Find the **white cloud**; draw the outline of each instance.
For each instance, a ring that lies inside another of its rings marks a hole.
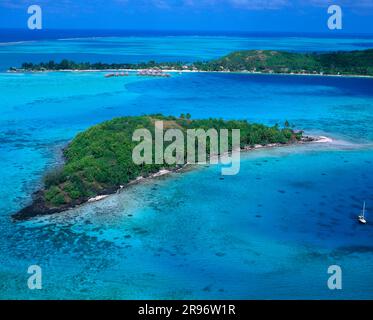
[[[275,10],[289,7],[306,9],[308,7],[326,7],[331,4],[337,4],[343,7],[355,9],[373,9],[373,0],[92,0],[88,2],[69,0],[61,0],[57,1],[49,0],[0,0],[0,7],[13,8],[17,8],[22,9],[31,4],[37,3],[42,6],[46,5],[57,8],[80,8],[84,9],[102,7],[110,8],[111,4],[120,5],[124,7],[140,8],[153,7],[166,10],[177,8],[212,8],[216,6],[222,7],[223,6],[245,10]]]
[[[337,0],[339,1],[333,0],[312,0],[304,1],[306,0],[302,1],[299,1],[304,4],[302,5],[306,5],[308,4],[312,6],[325,7],[334,4],[338,5],[342,7],[351,8],[373,8],[373,0],[357,0],[359,1],[353,0]]]
[[[282,8],[290,5],[289,1],[287,0],[235,0],[228,0],[227,2],[231,4],[232,6],[251,10],[258,10],[265,9],[272,10]]]

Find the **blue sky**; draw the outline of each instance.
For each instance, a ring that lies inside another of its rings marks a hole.
[[[339,4],[343,10],[343,33],[373,33],[373,0],[339,0],[334,1],[322,0],[190,0],[92,0],[88,1],[76,0],[0,0],[0,28],[27,28],[27,7],[32,4],[39,4],[43,10],[43,29],[132,29],[141,30],[238,31],[329,32],[341,32],[327,30],[327,7],[331,4]]]

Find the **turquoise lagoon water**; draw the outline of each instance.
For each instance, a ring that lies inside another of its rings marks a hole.
[[[53,59],[57,61],[67,58],[75,61],[106,62],[110,63],[115,62],[146,62],[150,60],[163,61],[180,61],[187,62],[199,60],[207,60],[217,58],[236,50],[253,49],[286,50],[302,52],[348,50],[359,50],[371,48],[373,41],[372,36],[337,37],[313,36],[314,37],[294,34],[282,34],[220,35],[160,35],[120,35],[109,37],[103,32],[104,36],[86,37],[77,37],[68,32],[56,33],[51,35],[52,39],[46,39],[42,41],[31,38],[32,33],[17,39],[26,41],[10,42],[10,36],[15,37],[17,35],[8,35],[0,32],[0,70],[6,70],[12,66],[18,67],[24,62],[44,62]]]
[[[373,141],[373,79],[223,74],[191,74],[175,75],[169,79],[121,78],[105,79],[102,73],[1,74],[0,78],[0,160],[0,232],[0,298],[53,299],[80,298],[182,299],[193,298],[309,298],[313,299],[372,298],[373,279],[370,275],[373,268],[372,225],[361,227],[355,221],[364,199],[370,208],[373,203],[372,145]],[[13,222],[9,216],[31,201],[31,193],[39,188],[44,171],[60,162],[61,149],[77,133],[96,123],[122,115],[160,113],[177,115],[189,112],[196,118],[209,117],[238,118],[270,124],[281,123],[287,120],[310,133],[329,135],[335,139],[336,143],[260,151],[243,155],[239,176],[221,178],[219,166],[204,167],[137,185],[123,193],[67,213],[20,223]],[[81,61],[133,62],[153,60],[164,61],[189,61],[211,59],[239,49],[271,49],[301,51],[353,50],[373,47],[371,37],[332,38],[266,34],[268,35],[190,36],[154,35],[78,38],[59,36],[49,40],[9,43],[9,37],[0,37],[0,70],[29,61],[35,62],[66,58]],[[334,292],[327,289],[327,268],[334,263],[343,268],[343,291]],[[36,263],[43,268],[43,291],[30,291],[27,287],[27,267]]]
[[[373,286],[373,225],[359,226],[355,220],[364,199],[369,212],[373,206],[373,79],[326,77],[280,76],[226,74],[184,74],[165,79],[150,79],[133,77],[105,79],[102,73],[4,74],[0,75],[1,102],[0,125],[0,233],[0,298],[53,299],[82,298],[126,299],[261,298],[361,299],[372,298]],[[60,161],[60,150],[75,134],[96,123],[116,116],[155,113],[178,115],[189,111],[194,118],[213,116],[244,119],[272,124],[288,120],[296,126],[312,133],[324,134],[335,139],[334,144],[318,144],[259,151],[242,155],[241,170],[237,176],[221,178],[219,166],[206,166],[143,183],[98,203],[88,205],[66,213],[19,223],[12,222],[10,215],[31,201],[31,193],[39,187],[43,172]],[[343,272],[343,291],[330,291],[327,287],[327,267],[334,264],[341,265]],[[27,267],[33,264],[41,265],[43,272],[43,290],[32,291],[27,288]]]

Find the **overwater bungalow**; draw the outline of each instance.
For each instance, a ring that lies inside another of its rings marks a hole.
[[[124,73],[125,72],[117,72],[115,73],[110,73],[105,75],[105,78],[115,77],[119,77],[128,76],[129,74],[128,72]]]
[[[137,74],[139,76],[145,76],[162,77],[168,77],[172,76],[168,73],[163,72],[163,70],[159,69],[145,69],[143,70],[139,70]]]

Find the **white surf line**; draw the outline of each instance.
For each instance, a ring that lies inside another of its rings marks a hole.
[[[318,139],[314,141],[312,142],[314,143],[332,143],[335,141],[331,138],[326,136],[320,136],[316,138]]]

